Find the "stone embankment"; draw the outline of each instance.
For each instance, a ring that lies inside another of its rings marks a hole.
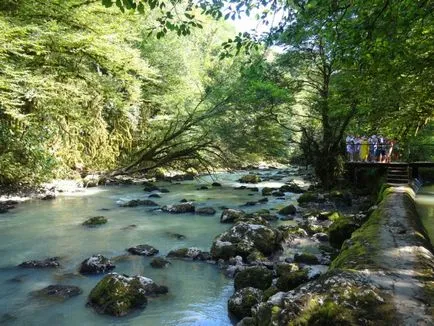
[[[340,253],[333,261],[327,273],[316,279],[303,284],[288,292],[279,292],[253,306],[251,310],[251,315],[240,321],[237,325],[405,325],[434,325],[434,259],[432,246],[420,222],[414,203],[414,191],[408,187],[389,187],[381,193],[377,209],[371,212],[367,221],[343,243]]]

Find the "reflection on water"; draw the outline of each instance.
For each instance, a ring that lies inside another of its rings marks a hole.
[[[429,235],[432,244],[434,245],[434,185],[422,187],[419,191],[416,197],[416,203],[418,212],[421,217],[422,222]]]
[[[232,325],[227,313],[227,299],[233,293],[232,281],[223,276],[214,265],[194,262],[176,261],[165,270],[152,269],[149,264],[151,258],[136,256],[116,260],[116,272],[132,275],[139,274],[152,278],[158,283],[169,287],[169,295],[150,299],[146,309],[120,319],[99,315],[85,306],[87,295],[102,276],[84,277],[76,274],[77,267],[81,261],[93,254],[99,253],[109,257],[124,255],[127,247],[147,243],[159,249],[162,256],[172,249],[194,246],[208,251],[213,238],[230,226],[218,223],[222,206],[238,207],[246,202],[262,198],[260,193],[247,190],[234,190],[240,174],[220,174],[215,181],[208,177],[195,181],[162,185],[171,192],[162,194],[162,198],[151,198],[160,205],[176,203],[184,198],[195,201],[198,206],[212,206],[218,210],[215,216],[171,215],[145,207],[121,208],[115,202],[133,199],[143,199],[147,197],[140,186],[96,188],[84,195],[63,196],[51,201],[32,201],[21,204],[11,212],[0,216],[0,324],[8,319],[7,323],[13,325],[42,325],[48,323],[55,325],[212,325]],[[55,303],[33,298],[29,293],[55,283],[76,285],[83,289],[83,294],[64,303]],[[51,256],[61,256],[62,269],[57,270],[25,270],[15,267],[25,260],[46,258]],[[285,202],[271,197],[267,204],[244,208],[246,211],[283,206],[294,202],[297,197],[293,194],[287,194]],[[102,214],[108,218],[108,224],[95,228],[85,228],[81,224],[86,218]],[[208,184],[214,181],[222,182],[223,187],[197,191],[199,184]],[[259,186],[281,186],[285,180],[260,184]],[[170,238],[170,232],[184,235],[185,239]]]

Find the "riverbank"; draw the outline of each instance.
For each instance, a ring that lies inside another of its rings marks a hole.
[[[290,325],[331,324],[354,325],[369,325],[373,323],[377,325],[433,325],[434,289],[434,256],[429,240],[422,227],[414,205],[414,191],[408,187],[387,188],[381,196],[382,200],[361,228],[354,232],[351,238],[344,242],[340,254],[333,262],[328,272],[317,280],[303,285],[291,291],[278,293],[265,302],[253,309],[252,325],[261,324],[279,325],[288,323]],[[246,322],[239,325],[250,325]]]

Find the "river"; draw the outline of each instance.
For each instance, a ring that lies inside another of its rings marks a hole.
[[[103,276],[81,276],[76,272],[80,262],[93,254],[102,254],[111,258],[127,254],[125,248],[141,244],[149,244],[160,250],[160,255],[166,255],[170,250],[182,247],[195,247],[208,251],[215,236],[226,230],[230,225],[218,223],[222,206],[238,207],[246,202],[262,198],[260,192],[233,189],[240,184],[235,180],[248,172],[218,174],[212,179],[208,176],[192,181],[185,181],[179,184],[162,183],[157,185],[167,188],[171,192],[162,194],[162,198],[151,198],[160,205],[177,203],[182,199],[195,200],[198,206],[213,206],[218,212],[213,216],[199,216],[191,214],[172,215],[144,207],[126,208],[119,207],[120,202],[138,198],[142,199],[148,196],[143,190],[143,186],[115,186],[92,188],[75,195],[61,195],[50,201],[33,200],[21,204],[9,213],[0,215],[0,324],[5,323],[12,325],[132,325],[154,326],[163,325],[233,325],[227,314],[227,300],[233,292],[232,280],[225,277],[216,266],[209,263],[172,260],[172,265],[165,269],[152,269],[149,264],[151,258],[139,256],[129,256],[116,260],[116,272],[131,275],[139,274],[152,278],[156,283],[170,287],[168,295],[150,299],[147,308],[123,318],[115,318],[98,314],[86,306],[87,294]],[[45,287],[51,284],[63,284],[79,286],[83,290],[83,294],[63,302],[54,302],[32,296],[31,292]],[[23,269],[16,266],[23,261],[42,258],[60,256],[62,268],[41,270]],[[273,197],[265,204],[245,208],[246,212],[265,208],[277,208],[296,202],[297,195],[287,193],[284,201]],[[102,214],[107,217],[109,223],[95,228],[87,228],[81,225],[86,218]],[[221,182],[223,187],[212,187],[208,190],[198,190],[199,185],[209,184],[213,181]],[[270,181],[251,186],[281,186],[287,178],[279,181]],[[182,241],[172,237],[169,233],[178,233],[187,236]],[[255,171],[269,176],[279,173],[279,169],[273,171]]]
[[[416,204],[418,212],[421,218],[423,224],[428,233],[432,244],[434,245],[434,185],[428,185],[430,186],[425,186],[421,188],[417,194],[416,199]]]

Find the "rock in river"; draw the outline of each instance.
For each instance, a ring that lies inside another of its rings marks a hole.
[[[106,218],[103,216],[97,216],[90,218],[86,220],[86,221],[82,223],[85,226],[95,226],[105,224],[107,223],[107,218]]]
[[[83,292],[82,291],[79,287],[70,285],[49,285],[49,286],[40,290],[33,292],[33,295],[40,297],[44,297],[52,299],[63,300],[65,300],[81,294]]]
[[[154,257],[150,263],[151,267],[156,268],[163,268],[167,267],[170,263],[169,261],[161,257]]]
[[[52,257],[44,260],[33,260],[24,262],[19,265],[19,267],[28,268],[55,268],[60,267],[60,263],[58,261],[58,257]]]
[[[99,254],[98,255],[94,255],[86,259],[81,263],[79,271],[82,274],[96,274],[108,272],[114,269],[115,265],[107,258]]]
[[[134,255],[151,256],[155,255],[155,254],[159,253],[159,250],[149,245],[145,244],[141,245],[138,245],[134,247],[128,248],[127,251]]]
[[[245,212],[241,210],[231,209],[224,209],[221,215],[220,220],[221,223],[232,223],[237,219],[245,216]]]
[[[208,260],[211,258],[209,253],[208,252],[204,252],[197,248],[192,247],[190,248],[182,248],[170,251],[167,256],[167,257],[180,258],[187,259],[200,260],[205,261],[203,260]]]
[[[249,287],[253,287],[261,290],[265,290],[271,286],[273,278],[273,272],[267,268],[262,266],[253,266],[255,267],[250,267],[243,270],[237,273],[235,277],[234,284],[235,290],[239,290],[243,288]]]
[[[142,200],[136,199],[138,200],[132,200],[127,202],[120,205],[122,207],[129,207],[146,206],[159,206],[158,204],[151,200],[145,199],[146,200]]]
[[[202,215],[213,215],[217,212],[216,211],[214,208],[210,207],[200,207],[195,210],[195,214]]]
[[[258,257],[261,255],[269,255],[281,248],[281,242],[283,239],[282,232],[269,226],[239,222],[227,231],[218,236],[214,241],[211,250],[211,255],[215,260],[222,259],[227,260],[238,255],[246,259],[250,255]]]
[[[92,290],[88,298],[88,304],[96,310],[97,312],[114,316],[124,316],[133,310],[146,307],[148,296],[155,296],[167,293],[169,288],[157,285],[153,280],[139,275],[131,277],[115,273],[111,273],[104,277]]]
[[[252,307],[261,302],[263,295],[262,291],[251,287],[247,287],[237,291],[231,296],[228,302],[228,309],[230,313],[234,316],[239,319],[246,317],[251,316],[252,312],[251,311]]]
[[[170,205],[166,205],[162,207],[162,210],[169,213],[175,213],[173,214],[184,213],[188,213],[195,212],[195,206],[190,202],[187,202],[178,204]]]

